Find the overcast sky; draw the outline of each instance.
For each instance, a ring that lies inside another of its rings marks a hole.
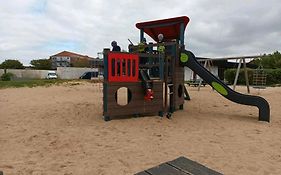
[[[116,40],[122,49],[127,50],[128,42],[128,37],[136,44],[139,40],[139,32],[135,25],[137,22],[182,16],[188,16],[190,20],[185,34],[186,48],[193,51],[198,56],[213,57],[247,55],[254,55],[264,53],[270,53],[277,50],[281,51],[281,0],[190,0],[186,1],[182,0],[117,0],[119,1],[109,0],[0,0],[0,63],[6,59],[18,59],[26,65],[33,59],[46,58],[61,51],[66,50],[96,57],[98,52],[102,51],[104,47],[110,47],[111,40]],[[147,41],[152,41],[148,36]]]

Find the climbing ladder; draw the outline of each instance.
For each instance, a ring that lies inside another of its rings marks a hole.
[[[259,66],[258,68],[254,70],[253,77],[253,88],[261,89],[265,89],[266,87],[266,81],[267,75],[264,70],[262,66]]]

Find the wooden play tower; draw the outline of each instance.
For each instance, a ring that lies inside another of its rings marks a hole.
[[[128,115],[142,115],[157,114],[160,116],[166,115],[170,116],[176,109],[183,109],[184,99],[184,67],[180,66],[179,61],[180,50],[184,48],[184,32],[189,20],[188,16],[141,23],[137,23],[136,26],[140,31],[140,45],[129,45],[129,53],[117,52],[112,52],[107,49],[104,49],[104,92],[104,119],[109,121],[112,117]],[[124,87],[128,88],[128,104],[122,106],[117,103],[118,99],[118,89]],[[141,43],[144,39],[144,33],[150,36],[156,43]],[[159,34],[163,34],[164,38],[163,42],[159,43],[157,37]],[[148,89],[150,88],[152,92],[152,98],[146,98]],[[165,48],[161,51],[158,51],[160,47]]]
[[[140,31],[140,43],[137,45],[129,44],[129,52],[114,52],[104,48],[104,71],[103,94],[103,112],[104,120],[107,121],[113,118],[123,116],[156,115],[170,117],[173,112],[183,108],[184,101],[189,97],[184,85],[184,67],[188,67],[197,74],[207,83],[221,95],[226,98],[236,103],[258,107],[259,111],[259,120],[269,122],[270,118],[270,110],[268,102],[263,97],[242,94],[234,91],[216,77],[200,64],[192,52],[185,50],[184,39],[184,35],[186,27],[189,22],[189,18],[185,16],[146,22],[137,23],[136,26]],[[149,44],[145,42],[144,33],[155,41]],[[120,93],[124,93],[126,103],[120,104]],[[119,91],[125,88],[125,91],[121,92]]]

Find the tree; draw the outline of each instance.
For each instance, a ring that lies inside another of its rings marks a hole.
[[[37,60],[33,60],[29,63],[36,69],[41,70],[47,70],[51,69],[51,61],[48,59],[39,59]]]
[[[263,68],[272,69],[281,68],[281,56],[280,52],[277,51],[272,54],[267,54],[269,55],[264,54],[261,58],[260,60],[255,60],[254,63],[259,66],[260,65],[264,66],[263,67]]]
[[[10,59],[6,60],[0,64],[0,68],[5,69],[24,69],[24,68],[23,64],[19,61],[17,60]]]

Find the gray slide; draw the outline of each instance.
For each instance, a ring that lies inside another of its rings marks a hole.
[[[263,98],[258,96],[247,95],[239,93],[235,91],[234,91],[225,84],[220,80],[201,65],[196,59],[193,53],[185,50],[181,52],[180,59],[180,64],[183,66],[187,66],[197,74],[206,82],[210,85],[220,94],[224,97],[233,102],[245,105],[255,106],[258,107],[259,111],[259,120],[261,121],[265,121],[270,122],[270,110],[268,102]]]

